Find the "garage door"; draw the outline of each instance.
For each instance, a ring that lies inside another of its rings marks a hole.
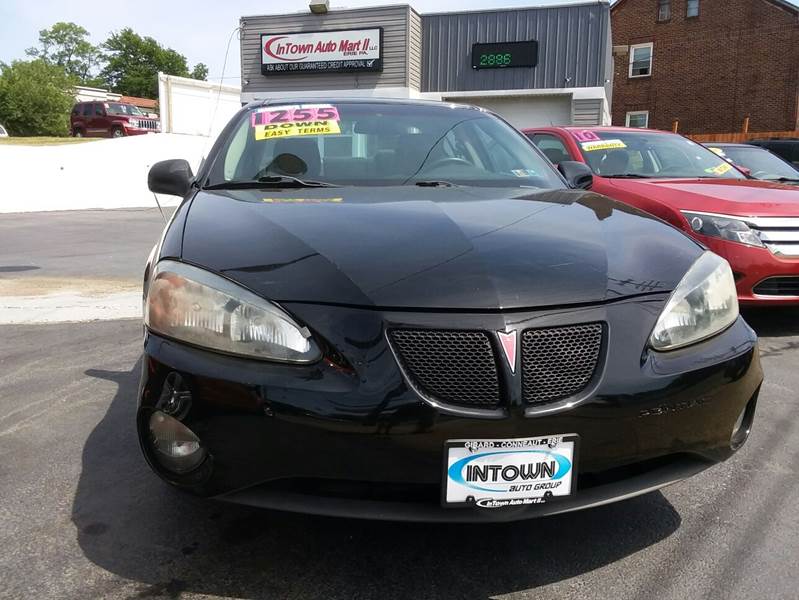
[[[571,96],[529,96],[527,97],[505,98],[494,97],[484,98],[456,98],[446,99],[455,102],[477,105],[493,111],[500,115],[517,128],[565,125],[571,125]]]

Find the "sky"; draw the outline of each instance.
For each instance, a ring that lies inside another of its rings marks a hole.
[[[186,56],[190,70],[197,61],[209,66],[209,81],[219,82],[222,76],[225,53],[231,33],[237,28],[240,16],[307,11],[308,0],[232,0],[163,0],[156,2],[149,0],[123,0],[112,3],[89,3],[72,0],[0,0],[0,62],[25,58],[25,49],[37,44],[39,31],[59,21],[73,21],[90,31],[92,43],[99,44],[112,32],[128,26],[141,35],[151,37]],[[331,9],[409,3],[420,13],[522,6],[560,5],[586,2],[579,0],[331,0]],[[225,83],[238,85],[240,68],[238,40],[234,35],[224,73]],[[90,10],[95,5],[99,10]]]

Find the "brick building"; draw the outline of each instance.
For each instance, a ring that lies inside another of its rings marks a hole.
[[[618,0],[611,9],[614,67],[612,119],[614,125],[646,126],[659,129],[670,129],[674,120],[679,120],[680,133],[713,133],[741,131],[744,119],[749,116],[749,131],[778,131],[799,129],[799,8],[786,0]]]

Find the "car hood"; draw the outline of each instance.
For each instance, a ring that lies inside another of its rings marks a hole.
[[[435,189],[404,186],[400,187],[323,188],[290,190],[199,191],[191,203],[183,234],[182,259],[223,274],[270,300],[289,302],[307,302],[408,309],[490,310],[588,303],[672,290],[702,250],[684,234],[637,210],[594,193],[568,190],[546,191],[457,187]]]
[[[799,216],[799,190],[794,186],[756,180],[676,179],[606,179],[615,187],[671,206],[677,209],[720,213],[741,216]]]

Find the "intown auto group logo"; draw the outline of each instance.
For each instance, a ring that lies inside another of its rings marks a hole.
[[[453,482],[480,492],[515,492],[520,485],[546,489],[534,486],[538,482],[544,482],[548,489],[559,486],[562,478],[569,473],[572,467],[571,461],[563,455],[545,450],[503,450],[471,454],[452,463],[448,470],[448,476]],[[513,456],[514,460],[503,463],[496,462],[502,455]]]

